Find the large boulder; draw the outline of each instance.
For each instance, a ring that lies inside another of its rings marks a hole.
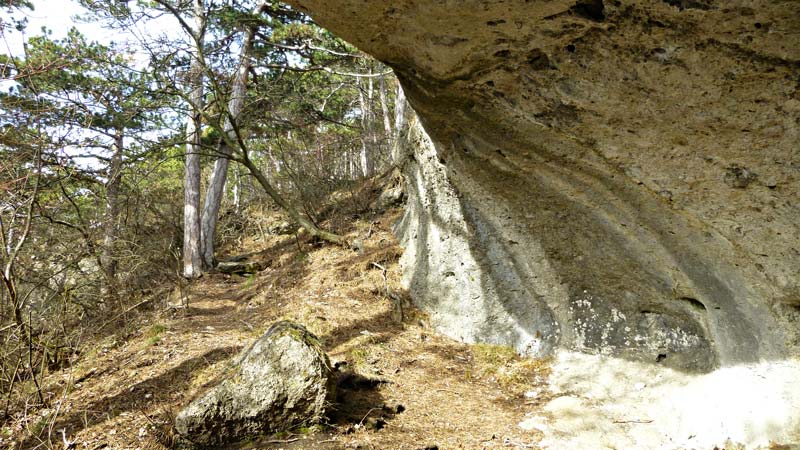
[[[265,334],[236,358],[234,365],[221,382],[193,401],[176,416],[176,429],[182,438],[200,447],[209,447],[318,422],[324,417],[325,409],[335,398],[335,380],[332,375],[333,369],[317,338],[301,325],[287,321],[280,321],[271,326]]]

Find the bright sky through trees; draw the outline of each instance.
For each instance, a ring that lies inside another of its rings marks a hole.
[[[8,55],[22,55],[24,38],[41,34],[43,27],[51,31],[53,40],[64,38],[72,27],[76,27],[89,41],[95,41],[107,45],[113,42],[120,44],[128,42],[135,42],[141,37],[146,35],[153,36],[164,33],[173,35],[180,30],[178,25],[171,16],[166,15],[159,18],[140,23],[137,28],[125,31],[105,29],[100,21],[92,20],[80,20],[89,12],[74,0],[32,0],[34,10],[11,11],[7,8],[0,9],[0,53]],[[15,21],[26,19],[26,28],[23,33],[13,28]]]
[[[2,49],[3,53],[18,55],[22,53],[24,36],[36,35],[40,34],[43,27],[53,32],[53,38],[64,38],[71,27],[76,26],[91,40],[108,43],[113,36],[98,23],[77,23],[74,17],[86,13],[86,10],[73,0],[33,0],[34,10],[14,11],[10,14],[8,9],[0,10],[0,20],[2,20]],[[27,27],[24,34],[13,29],[12,18],[18,20],[27,19]]]

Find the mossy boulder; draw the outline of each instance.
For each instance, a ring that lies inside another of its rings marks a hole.
[[[318,422],[324,418],[326,406],[335,399],[335,381],[331,364],[317,337],[301,325],[287,321],[281,321],[272,325],[265,334],[235,359],[234,365],[221,382],[194,400],[176,416],[176,429],[183,439],[201,447],[210,447],[243,440]]]

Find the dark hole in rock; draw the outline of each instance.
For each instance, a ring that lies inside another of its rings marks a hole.
[[[510,50],[501,50],[493,54],[495,57],[506,58],[511,54]]]
[[[495,82],[492,80],[488,80],[490,81],[485,82],[485,84],[491,87],[495,86]]]
[[[594,21],[603,21],[605,18],[604,5],[602,0],[579,0],[574,6],[570,8],[571,12],[581,17]]]
[[[713,7],[701,1],[691,0],[664,0],[664,2],[672,6],[676,7],[681,11],[688,9],[710,10]]]
[[[662,353],[657,355],[656,362],[660,362],[666,359],[667,355]]]
[[[490,26],[495,26],[497,25],[506,23],[506,21],[502,19],[497,19],[499,20],[495,20],[486,22],[487,25]]]
[[[703,303],[696,299],[689,297],[682,297],[679,299],[688,302],[692,307],[705,311],[706,307]]]
[[[539,49],[534,49],[528,54],[527,62],[533,69],[538,70],[545,70],[554,68],[547,54],[543,52]]]
[[[568,52],[573,53],[576,51],[576,46],[573,44],[568,44],[565,48]]]
[[[756,22],[754,25],[756,29],[760,29],[762,28],[762,24],[760,22]]]

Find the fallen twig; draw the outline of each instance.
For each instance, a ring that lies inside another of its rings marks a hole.
[[[373,408],[369,410],[359,422],[359,425],[363,425],[364,420],[374,411],[382,409],[383,408]]]

